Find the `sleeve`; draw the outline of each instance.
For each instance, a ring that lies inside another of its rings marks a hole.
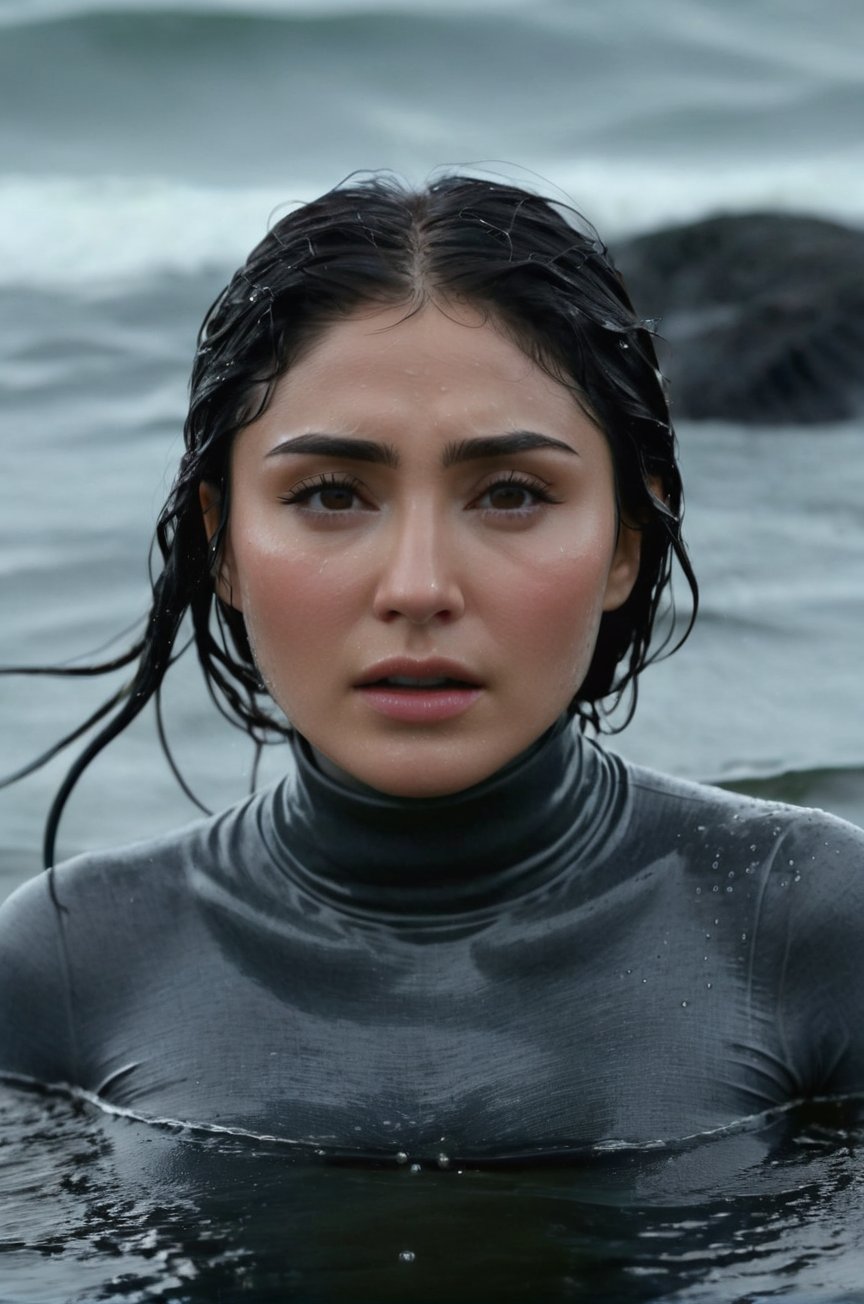
[[[24,1076],[46,1084],[75,1082],[74,1038],[71,1021],[72,1001],[66,957],[61,908],[52,899],[49,874],[42,874],[20,886],[0,908],[0,1075]]]
[[[864,1093],[864,831],[819,811],[804,817],[784,843],[772,869],[768,908],[787,921],[778,986],[778,1018],[788,1060],[805,1097],[835,1096]]]

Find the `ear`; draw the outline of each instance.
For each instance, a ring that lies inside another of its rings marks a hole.
[[[637,578],[640,566],[642,533],[641,529],[628,524],[622,519],[619,526],[618,537],[607,581],[602,610],[606,612],[619,608],[629,597]]]
[[[219,554],[217,558],[213,574],[215,592],[223,602],[239,611],[243,610],[234,598],[232,579],[234,564],[229,532],[226,528]],[[202,481],[199,486],[199,497],[204,527],[208,543],[212,541],[220,524],[222,515],[222,494],[217,486],[208,482]]]

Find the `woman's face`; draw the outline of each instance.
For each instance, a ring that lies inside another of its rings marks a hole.
[[[266,412],[238,435],[232,454],[230,514],[219,581],[219,595],[242,612],[255,659],[270,692],[296,729],[328,758],[361,781],[387,793],[413,797],[446,795],[482,781],[528,746],[563,713],[587,673],[602,613],[624,602],[638,573],[639,535],[616,521],[612,464],[606,440],[564,387],[535,364],[493,323],[473,308],[429,305],[406,319],[404,308],[371,306],[332,326],[278,383]],[[209,529],[214,524],[213,497],[205,485],[201,494]]]

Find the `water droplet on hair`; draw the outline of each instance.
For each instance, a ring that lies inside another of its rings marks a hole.
[[[403,1151],[399,1151],[395,1156],[397,1164],[403,1165],[408,1162],[408,1155]]]
[[[443,1152],[438,1154],[437,1159],[438,1168],[447,1169],[450,1165],[450,1157]]]
[[[419,1174],[422,1170],[420,1163],[415,1162],[410,1165],[409,1171],[413,1174]]]

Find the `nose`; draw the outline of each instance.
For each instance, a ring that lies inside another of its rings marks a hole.
[[[424,625],[434,622],[449,623],[462,615],[466,604],[458,576],[454,542],[445,523],[437,519],[430,503],[416,503],[406,508],[400,519],[395,519],[382,544],[383,551],[374,600],[374,613],[380,620],[391,621],[401,618],[413,624]]]

